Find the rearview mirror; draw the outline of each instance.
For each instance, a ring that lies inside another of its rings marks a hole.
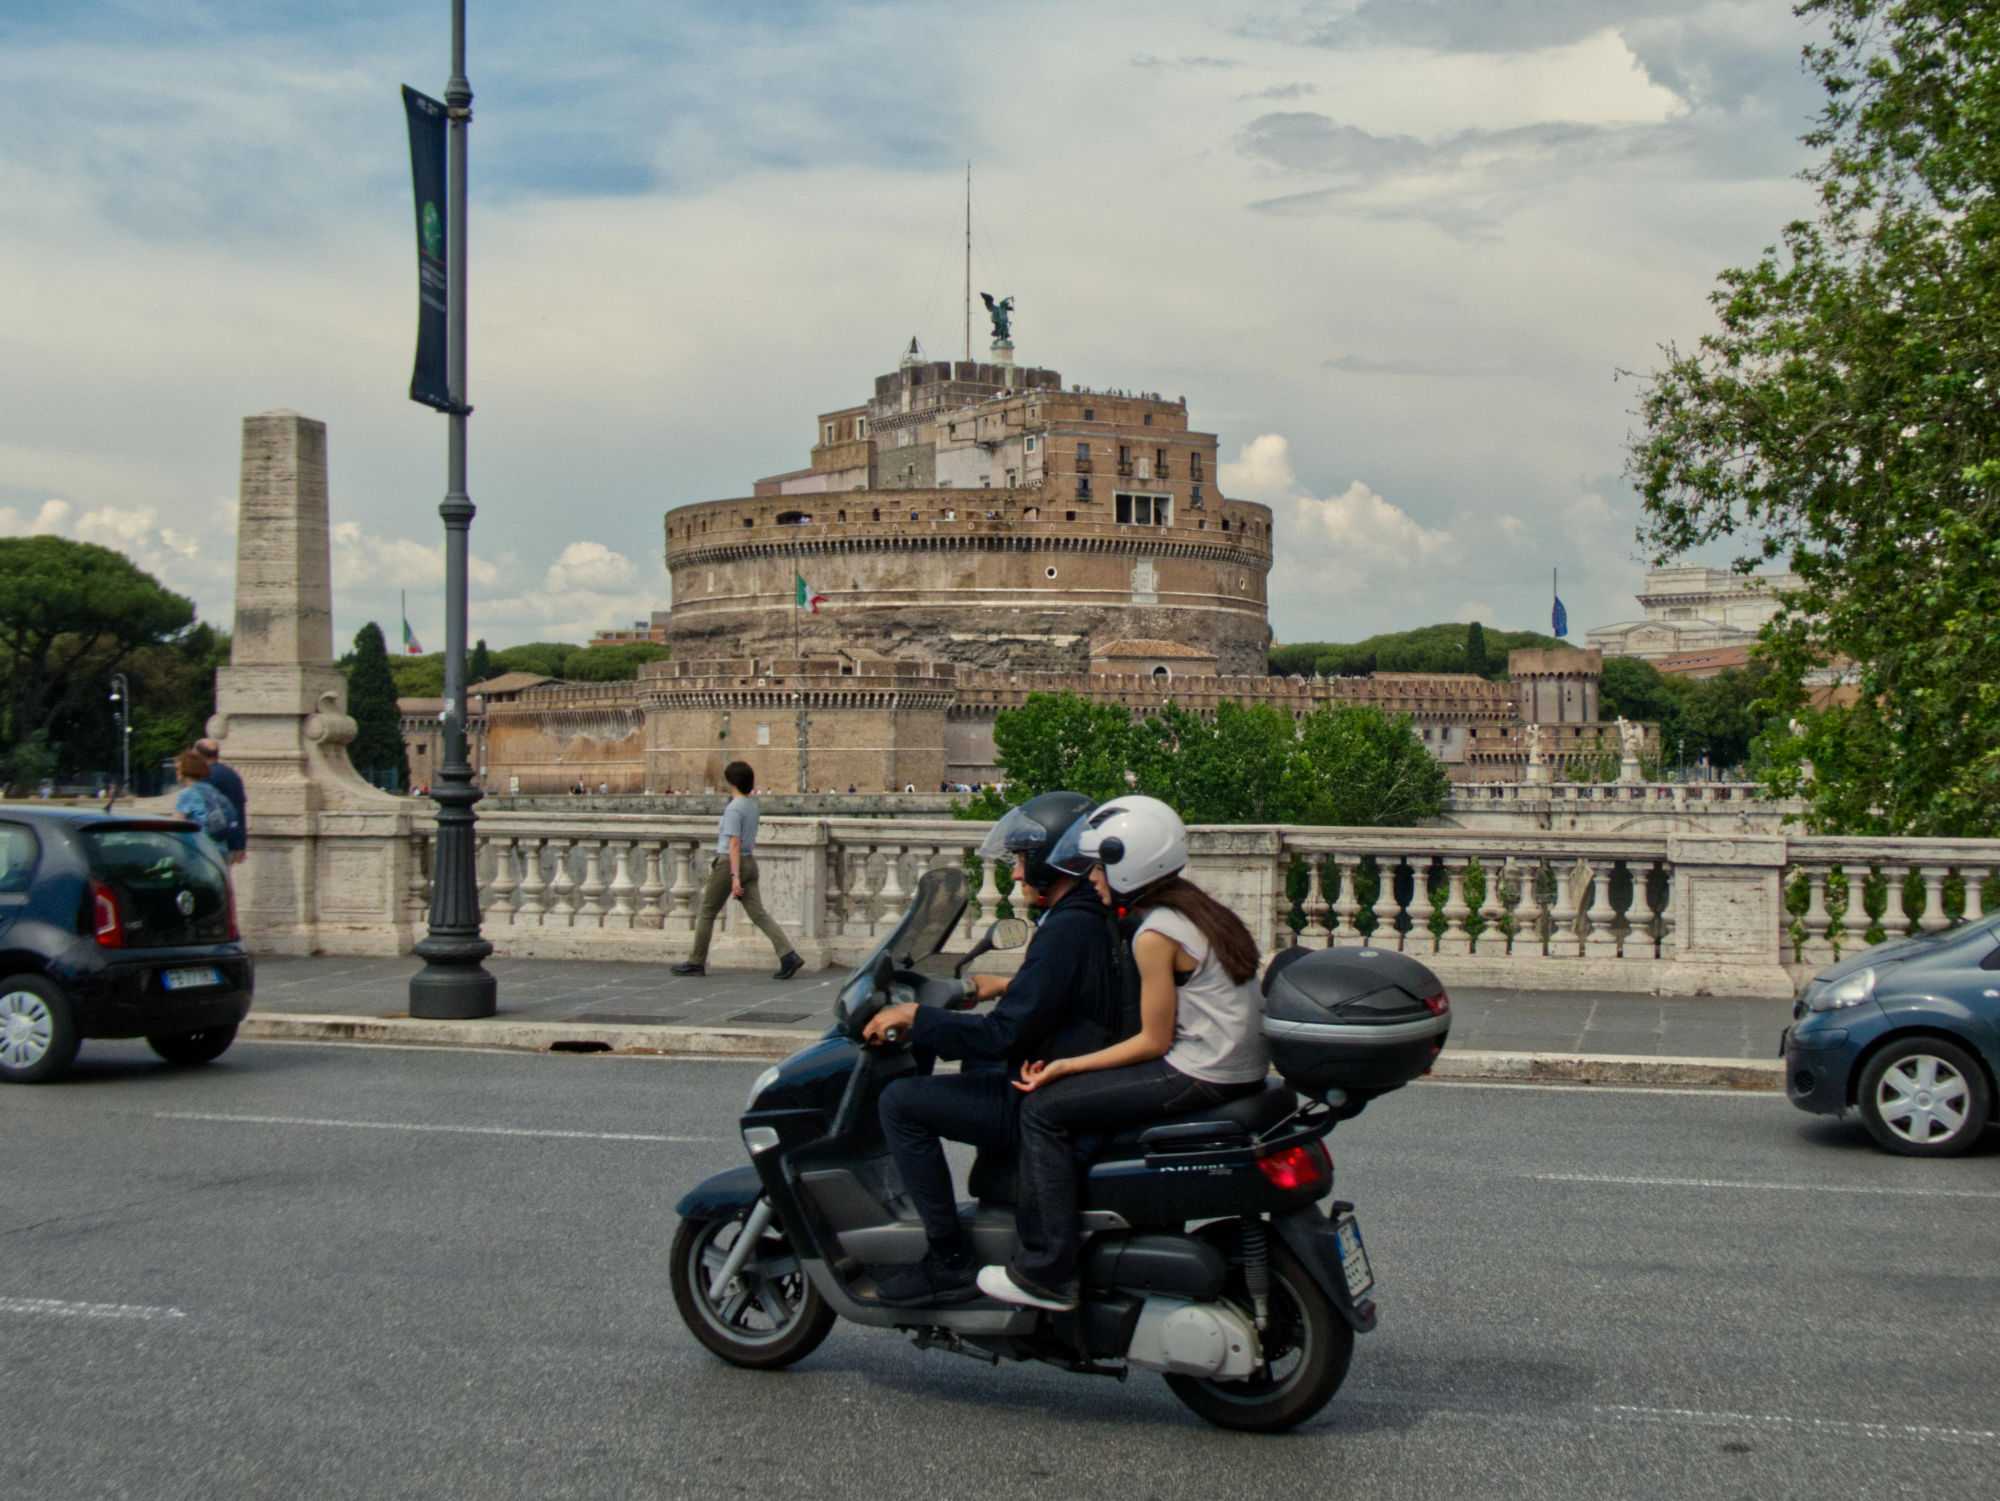
[[[1009,950],[1024,947],[1032,937],[1032,926],[1024,918],[1010,917],[997,920],[991,930],[990,939],[992,949]]]

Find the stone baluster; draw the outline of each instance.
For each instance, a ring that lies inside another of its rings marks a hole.
[[[900,863],[903,847],[900,843],[878,846],[884,860],[884,882],[880,893],[884,921],[890,924],[898,921],[908,901],[908,893],[903,883]]]
[[[621,840],[614,843],[615,857],[614,874],[608,889],[608,906],[603,918],[603,926],[608,929],[630,929],[635,925],[636,889],[631,877],[630,865],[634,844],[629,840]]]
[[[868,870],[865,850],[856,844],[841,844],[839,857],[845,876],[841,882],[842,910],[841,932],[845,937],[858,940],[865,939],[871,931],[868,908]]]
[[[673,872],[669,892],[670,909],[664,926],[675,937],[691,937],[695,929],[697,888],[693,868],[697,846],[695,841],[673,840],[668,848]]]
[[[1846,880],[1846,904],[1837,929],[1840,958],[1844,959],[1865,950],[1869,945],[1867,934],[1870,923],[1865,906],[1865,885],[1868,874],[1867,866],[1850,864],[1842,867]]]
[[[1886,942],[1906,936],[1915,936],[1917,930],[1917,917],[1910,913],[1905,897],[1904,888],[1909,867],[1884,865],[1882,871],[1885,883],[1884,909],[1880,920]]]
[[[996,862],[982,859],[979,863],[981,870],[978,896],[985,922],[997,918],[1000,900]]]
[[[424,834],[412,837],[406,901],[413,912],[427,913],[429,905],[430,883],[429,872],[434,855],[434,844],[432,835]]]
[[[975,941],[984,928],[990,909],[985,906],[983,893],[976,882],[968,877],[968,894],[961,933],[964,941],[968,944]],[[954,858],[962,859],[962,852],[954,851]]]
[[[488,840],[494,866],[489,895],[484,907],[484,919],[498,926],[508,926],[512,924],[515,894],[519,886],[516,871],[515,838],[507,835],[495,835]]]
[[[1439,939],[1437,952],[1441,954],[1463,955],[1472,952],[1472,941],[1467,929],[1467,920],[1471,913],[1464,890],[1468,860],[1460,857],[1445,857],[1448,891],[1444,913],[1447,927]]]
[[[579,900],[574,926],[592,928],[604,927],[606,886],[602,871],[602,859],[607,847],[604,841],[595,838],[576,841],[583,858],[583,877],[577,893]]]
[[[554,872],[549,888],[548,907],[543,926],[565,928],[576,925],[575,881],[571,868],[571,857],[576,841],[566,837],[553,837],[546,841],[554,859]]]
[[[1331,934],[1326,919],[1329,912],[1329,903],[1325,887],[1327,856],[1315,853],[1308,860],[1308,881],[1304,905],[1306,924],[1300,935],[1300,942],[1309,948],[1323,948],[1328,946]],[[1338,864],[1334,868],[1334,880],[1338,880]]]
[[[1816,864],[1804,872],[1808,885],[1808,903],[1803,917],[1804,937],[1799,950],[1799,962],[1817,968],[1832,962],[1835,956],[1834,946],[1830,935],[1831,919],[1826,903],[1827,868]],[[1788,934],[1780,952],[1789,957],[1791,948]]]
[[[666,921],[662,903],[667,890],[662,878],[662,864],[667,855],[667,847],[664,841],[648,840],[643,843],[644,874],[639,889],[639,906],[634,921],[634,927],[659,931]]]
[[[1965,886],[1963,921],[1968,922],[1976,921],[1983,917],[1983,885],[1991,873],[1987,869],[1961,866],[1957,869]]]
[[[1616,930],[1617,911],[1612,901],[1611,888],[1617,865],[1616,860],[1587,862],[1594,896],[1585,919],[1586,925],[1582,943],[1583,953],[1590,958],[1619,958],[1619,939]]]
[[[1478,913],[1484,927],[1475,942],[1475,951],[1484,956],[1505,957],[1510,949],[1503,925],[1509,913],[1501,894],[1511,866],[1511,861],[1495,861],[1490,858],[1480,860],[1484,883],[1484,893]]]
[[[1412,874],[1411,900],[1407,909],[1409,922],[1402,946],[1407,953],[1428,954],[1435,951],[1435,936],[1431,931],[1430,921],[1434,910],[1429,888],[1432,858],[1427,854],[1413,854],[1407,858]]]
[[[1361,907],[1356,895],[1360,870],[1359,860],[1348,860],[1335,856],[1332,861],[1335,870],[1334,887],[1337,894],[1334,904],[1335,921],[1331,941],[1335,944],[1360,944],[1364,938],[1355,922]]]
[[[1912,926],[1913,930],[1928,934],[1942,931],[1952,924],[1944,909],[1944,883],[1950,868],[1943,865],[1925,865],[1920,867],[1924,888],[1925,907]]]
[[[545,916],[546,883],[543,868],[543,840],[539,837],[522,837],[517,840],[521,859],[519,896],[514,915],[514,925],[518,927],[540,927]]]
[[[1548,909],[1547,936],[1547,953],[1549,958],[1574,958],[1579,954],[1574,929],[1575,903],[1572,894],[1572,866],[1559,860],[1550,862],[1554,889]]]

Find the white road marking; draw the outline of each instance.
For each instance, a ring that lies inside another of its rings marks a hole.
[[[187,1314],[176,1307],[94,1303],[32,1298],[0,1297],[0,1314],[17,1314],[67,1318],[161,1322],[185,1319]]]
[[[439,1124],[196,1112],[154,1112],[154,1119],[299,1127],[377,1130],[442,1134],[674,1144],[720,1144],[731,1139],[630,1132],[607,1132],[500,1126],[468,1126]]]
[[[2000,1431],[1963,1429],[1939,1426],[1878,1423],[1808,1417],[1617,1405],[1595,1406],[1593,1412],[1616,1420],[1721,1427],[1756,1427],[1803,1434],[1821,1434],[1862,1438],[1966,1443],[1983,1446],[2000,1443]]]
[[[654,1053],[605,1053],[552,1055],[542,1051],[490,1046],[462,1046],[454,1044],[401,1043],[304,1038],[258,1038],[237,1043],[236,1050],[252,1047],[342,1048],[374,1052],[401,1051],[434,1054],[468,1054],[539,1061],[551,1056],[666,1064],[725,1064],[761,1068],[773,1061],[762,1057],[723,1054],[673,1055]]]
[[[1988,1200],[2000,1199],[2000,1191],[1844,1184],[1834,1185],[1803,1182],[1724,1180],[1559,1173],[1539,1173],[1514,1175],[1541,1182],[1728,1190],[1819,1192],[1874,1196],[1925,1197]]]

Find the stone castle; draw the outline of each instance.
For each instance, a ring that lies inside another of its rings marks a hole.
[[[1014,366],[1011,343],[996,341],[993,362],[927,360],[914,339],[894,372],[877,377],[869,401],[818,414],[809,466],[755,481],[752,496],[679,505],[664,517],[673,602],[665,633],[674,657],[645,667],[636,683],[519,686],[485,706],[480,744],[486,785],[497,792],[709,790],[729,760],[748,759],[769,791],[876,792],[995,780],[994,716],[1037,692],[1071,692],[1147,714],[1170,700],[1200,712],[1226,701],[1272,704],[1300,716],[1323,704],[1364,704],[1411,716],[1418,735],[1458,781],[1520,781],[1529,757],[1525,726],[1537,724],[1538,773],[1618,739],[1598,718],[1599,651],[1517,651],[1504,685],[1470,675],[1394,674],[1315,680],[1267,676],[1272,515],[1266,506],[1225,498],[1217,484],[1217,436],[1191,427],[1185,398],[1065,386],[1055,370]]]

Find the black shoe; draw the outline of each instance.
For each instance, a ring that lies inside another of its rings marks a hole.
[[[877,1301],[891,1306],[918,1307],[973,1301],[981,1296],[976,1280],[979,1263],[969,1250],[960,1259],[947,1259],[931,1250],[920,1263],[885,1269],[876,1275]]]
[[[672,966],[671,973],[678,976],[700,976],[705,975],[705,964],[698,962],[686,961]]]
[[[803,959],[794,951],[788,953],[782,958],[778,969],[772,978],[780,981],[787,980],[805,967]]]

